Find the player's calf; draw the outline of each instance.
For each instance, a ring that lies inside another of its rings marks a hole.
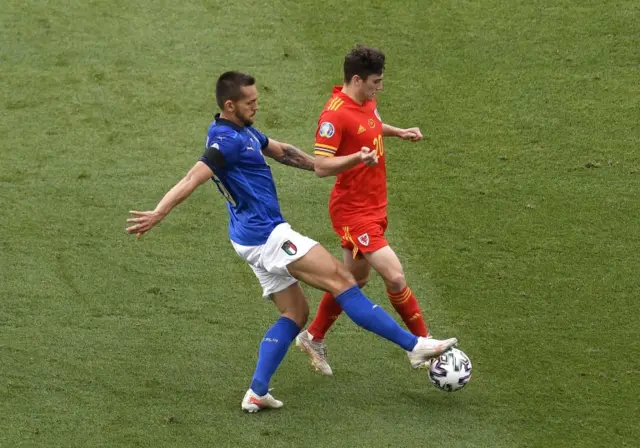
[[[281,291],[272,294],[272,299],[282,316],[292,320],[301,328],[305,326],[309,316],[309,304],[298,282]]]

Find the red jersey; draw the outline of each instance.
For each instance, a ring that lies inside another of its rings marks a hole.
[[[328,157],[349,155],[360,151],[364,145],[378,154],[378,164],[370,168],[363,163],[338,174],[329,202],[329,213],[334,226],[351,225],[356,222],[386,218],[387,198],[385,155],[383,140],[382,122],[377,111],[375,99],[361,105],[342,92],[342,86],[334,86],[332,98],[327,102],[319,118],[314,151],[315,155]]]

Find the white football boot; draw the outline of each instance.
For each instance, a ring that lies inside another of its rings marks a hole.
[[[428,367],[431,359],[436,357],[445,352],[457,344],[457,338],[451,338],[444,340],[439,340],[428,337],[419,337],[416,345],[413,350],[407,353],[410,361],[413,368],[419,368]]]
[[[259,396],[254,392],[250,388],[246,393],[242,401],[241,408],[245,411],[251,413],[255,413],[263,409],[278,409],[283,407],[283,402],[276,399],[269,393],[268,393],[263,396]]]
[[[296,346],[307,353],[311,360],[312,366],[318,371],[327,376],[332,376],[333,374],[332,370],[326,359],[326,347],[323,341],[314,341],[312,335],[306,330],[296,336]]]
[[[431,359],[423,360],[419,360],[417,361],[413,359],[412,360],[412,356],[411,352],[407,352],[408,357],[412,368],[415,369],[429,369],[431,363]]]

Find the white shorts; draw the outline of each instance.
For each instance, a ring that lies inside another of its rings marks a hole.
[[[293,230],[288,223],[281,223],[271,233],[266,243],[259,246],[244,246],[231,241],[236,253],[250,265],[262,286],[264,298],[269,298],[271,294],[279,292],[294,284],[297,280],[289,274],[287,266],[307,254],[317,242]]]

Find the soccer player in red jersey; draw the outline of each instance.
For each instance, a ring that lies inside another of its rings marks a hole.
[[[423,138],[419,128],[400,129],[383,123],[376,107],[376,93],[381,90],[385,60],[384,54],[375,48],[359,46],[346,55],[344,63],[344,85],[334,87],[332,95],[319,118],[315,146],[315,172],[320,177],[337,176],[329,201],[329,211],[334,230],[341,239],[345,263],[361,288],[367,283],[372,266],[384,280],[389,299],[409,330],[416,336],[429,336],[418,301],[406,283],[401,262],[385,238],[387,223],[387,194],[384,137],[393,136],[416,142]],[[326,358],[325,334],[343,310],[331,294],[325,293],[312,323],[307,330],[298,335],[295,343],[309,354],[315,368],[326,375],[333,375]],[[416,369],[425,363],[411,363]]]

